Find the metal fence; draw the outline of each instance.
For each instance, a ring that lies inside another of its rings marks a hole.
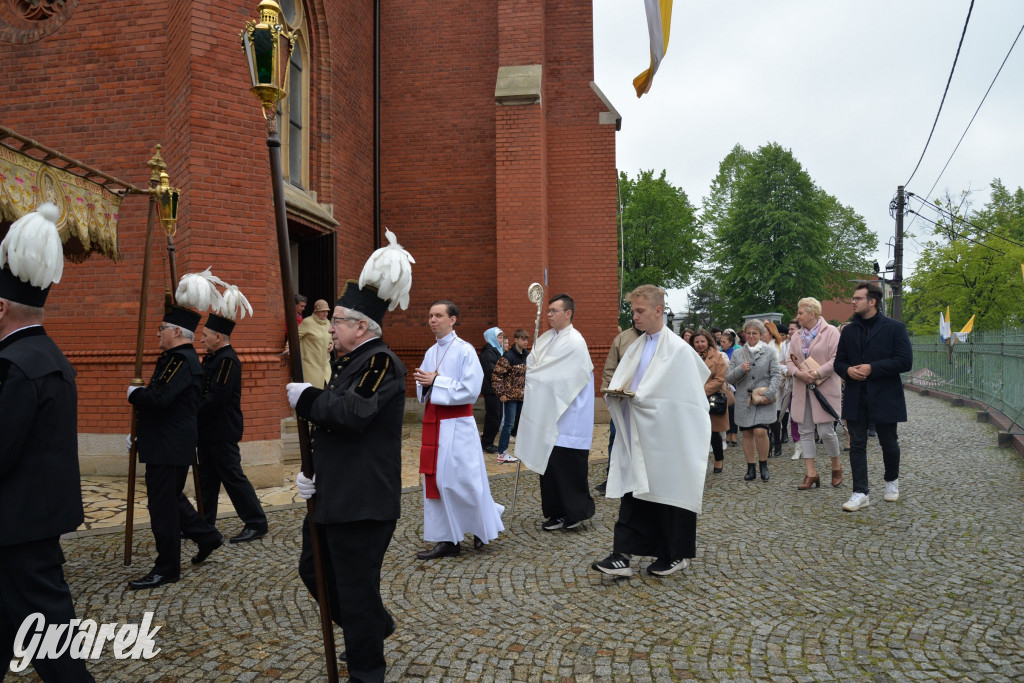
[[[908,383],[982,401],[999,411],[1018,424],[1024,424],[1024,330],[1007,329],[1000,331],[971,332],[967,342],[954,344],[952,349],[938,340],[937,336],[911,337],[914,354],[913,370],[903,378]]]

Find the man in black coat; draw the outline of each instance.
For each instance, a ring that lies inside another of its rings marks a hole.
[[[311,422],[310,439],[315,476],[309,480],[300,471],[296,482],[303,498],[316,494],[315,524],[321,535],[321,548],[325,556],[332,617],[344,632],[348,670],[352,681],[383,681],[386,668],[382,641],[395,630],[395,624],[380,598],[380,578],[382,563],[400,515],[402,427],[405,407],[406,369],[398,358],[381,340],[381,323],[387,305],[370,285],[361,289],[352,280],[334,309],[330,330],[340,358],[332,364],[332,375],[327,388],[322,390],[305,383],[290,383],[287,387],[289,401],[298,416]],[[308,516],[303,525],[303,546],[299,567],[300,576],[313,596],[317,596]]]
[[[169,306],[158,329],[159,346],[163,353],[158,357],[152,377],[147,387],[128,387],[128,399],[137,409],[137,449],[140,461],[146,464],[145,478],[151,524],[157,550],[157,557],[152,570],[144,577],[128,582],[132,590],[153,588],[180,579],[180,546],[182,533],[198,544],[198,552],[191,561],[197,565],[224,542],[215,527],[199,516],[183,492],[189,467],[194,462],[198,437],[197,414],[203,391],[203,371],[192,342],[201,315],[184,307]]]
[[[856,511],[869,505],[869,493],[866,446],[869,422],[874,424],[883,454],[886,488],[884,500],[895,503],[899,498],[898,482],[900,462],[900,450],[897,433],[897,423],[908,421],[901,373],[911,371],[913,359],[912,347],[904,324],[885,316],[880,309],[883,295],[880,287],[874,282],[859,284],[852,299],[855,316],[841,333],[833,368],[845,381],[842,416],[847,422],[851,442],[850,459],[853,482],[853,495],[843,506],[844,511]]]
[[[242,470],[239,443],[243,434],[243,415],[241,409],[242,374],[240,361],[229,341],[235,325],[234,320],[211,312],[204,328],[202,340],[207,352],[202,362],[205,379],[203,396],[198,415],[198,455],[203,513],[204,518],[211,526],[216,524],[219,492],[222,484],[244,526],[243,531],[229,540],[233,543],[248,542],[264,536],[268,529],[267,519],[252,485]]]
[[[74,531],[84,520],[77,450],[77,394],[74,370],[42,326],[45,301],[52,277],[43,288],[31,285],[16,259],[11,259],[17,275],[6,262],[0,270],[0,668],[1,680],[14,653],[16,634],[27,616],[42,613],[46,625],[68,625],[76,616],[71,593],[62,571],[64,559],[59,541],[60,534]],[[93,681],[83,660],[72,658],[68,649],[59,659],[31,659],[36,672],[44,681]],[[59,241],[54,223],[60,212],[42,207],[13,224],[9,236],[28,224],[45,222],[41,227]]]

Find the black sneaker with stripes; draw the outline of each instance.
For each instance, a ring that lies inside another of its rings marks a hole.
[[[633,575],[633,571],[630,565],[630,556],[619,553],[613,553],[605,559],[592,564],[592,568],[608,575],[627,577]]]

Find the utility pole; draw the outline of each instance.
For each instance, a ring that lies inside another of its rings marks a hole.
[[[903,222],[905,202],[904,186],[898,186],[896,200],[894,263],[894,277],[892,282],[893,300],[892,316],[895,320],[902,321],[902,293],[903,271]]]

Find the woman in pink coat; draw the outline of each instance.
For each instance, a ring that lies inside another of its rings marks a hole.
[[[842,468],[839,460],[840,448],[834,425],[834,419],[822,406],[810,388],[812,383],[816,383],[820,392],[836,412],[840,409],[842,392],[840,378],[833,370],[839,338],[838,330],[823,320],[821,304],[817,299],[810,297],[799,300],[796,319],[801,329],[791,342],[789,356],[786,363],[789,374],[794,378],[791,408],[791,420],[798,422],[801,446],[806,472],[804,480],[797,488],[803,490],[821,486],[815,466],[815,427],[831,460],[832,487],[838,487],[842,482]],[[813,372],[800,368],[808,357],[817,362],[818,366]]]

